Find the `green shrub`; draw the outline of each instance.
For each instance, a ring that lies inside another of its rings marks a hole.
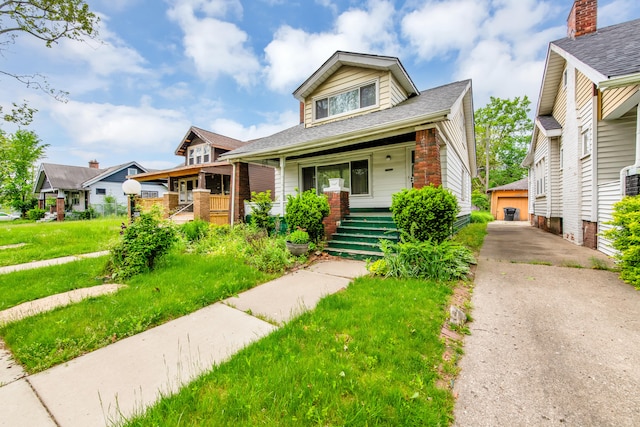
[[[626,282],[640,289],[640,196],[634,196],[632,197],[626,197],[622,200],[614,205],[613,218],[609,223],[615,227],[603,233],[604,237],[611,240],[613,247],[620,252],[615,256],[620,261],[621,278]]]
[[[414,240],[397,243],[382,239],[380,243],[384,255],[383,259],[367,265],[368,270],[373,274],[387,277],[432,279],[442,281],[464,279],[470,271],[469,265],[476,262],[470,250],[461,244],[448,240],[438,243],[431,241],[420,241]]]
[[[444,241],[452,234],[453,225],[459,210],[456,198],[450,191],[441,187],[431,185],[418,189],[405,189],[393,195],[391,209],[394,221],[403,232],[420,241],[432,240],[437,243]]]
[[[492,214],[488,212],[484,211],[472,211],[471,214],[470,222],[473,223],[487,223],[495,220]]]
[[[482,211],[488,211],[490,207],[490,203],[489,198],[486,193],[480,191],[476,189],[472,191],[472,195],[471,197],[472,201],[472,205],[475,206]]]
[[[250,242],[249,249],[247,253],[247,258],[248,264],[265,273],[281,273],[292,263],[289,252],[286,247],[285,241],[283,237],[271,238],[267,236],[255,239]]]
[[[271,190],[266,190],[268,191],[259,193],[251,192],[251,201],[252,205],[251,223],[257,227],[264,230],[269,231],[273,228],[273,223],[274,221],[270,215],[273,203],[271,196]]]
[[[406,241],[396,243],[384,239],[379,242],[384,254],[383,259],[367,265],[367,269],[373,274],[388,277],[409,278],[430,279],[443,281],[464,279],[470,271],[469,264],[475,264],[475,259],[470,250],[459,243],[449,240],[438,243],[433,242],[429,240],[421,242],[416,240]]]
[[[29,220],[33,220],[35,221],[43,218],[45,214],[46,211],[44,209],[34,208],[29,210],[28,210],[26,215]]]
[[[115,279],[125,279],[152,269],[159,259],[166,254],[177,241],[177,232],[170,222],[160,222],[158,209],[154,209],[151,213],[143,213],[129,226],[122,225],[122,238],[116,246],[112,248],[109,262],[107,268]]]
[[[299,229],[290,233],[287,239],[290,242],[294,244],[302,244],[309,243],[310,239],[309,235],[306,231]]]
[[[206,237],[209,231],[210,225],[209,223],[201,219],[197,219],[192,221],[182,224],[179,229],[180,231],[189,242],[194,242]]]
[[[322,195],[317,195],[314,190],[309,190],[302,193],[297,193],[296,196],[288,195],[286,208],[285,219],[290,231],[301,229],[307,231],[312,241],[317,242],[323,238],[324,234],[324,227],[322,221],[329,214],[330,208],[326,196]]]

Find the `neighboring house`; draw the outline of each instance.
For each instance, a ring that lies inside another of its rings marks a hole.
[[[134,178],[142,183],[157,180],[167,180],[169,190],[162,203],[167,214],[181,210],[188,211],[186,220],[197,218],[220,224],[229,223],[229,208],[232,179],[235,167],[225,160],[220,160],[220,155],[243,146],[244,142],[192,126],[180,142],[174,154],[185,158],[181,165],[171,169],[138,174]],[[248,169],[247,185],[252,192],[274,191],[274,168],[262,165],[250,165]]]
[[[223,155],[224,159],[236,164],[237,170],[242,170],[246,164],[269,164],[276,168],[276,198],[274,214],[283,214],[287,196],[309,189],[328,194],[332,212],[325,223],[327,234],[331,236],[342,219],[351,210],[388,210],[392,202],[392,195],[405,188],[441,185],[451,190],[457,198],[461,209],[459,223],[467,222],[471,208],[471,178],[475,171],[475,140],[471,80],[462,81],[422,91],[417,89],[398,58],[338,51],[305,81],[293,94],[300,103],[300,124],[270,136],[254,141]],[[244,206],[241,202],[248,199],[248,191],[240,181],[233,187],[235,218],[243,218]],[[330,187],[329,178],[343,178],[343,187]]]
[[[568,37],[550,43],[547,56],[531,145],[523,164],[529,167],[530,218],[533,225],[562,236],[569,241],[611,254],[613,250],[609,242],[598,234],[609,227],[606,223],[611,219],[613,204],[624,196],[638,194],[640,188],[638,172],[640,168],[640,130],[638,109],[640,102],[640,20],[597,29],[597,0],[576,0],[568,18]]]
[[[527,178],[501,186],[488,189],[491,198],[490,203],[492,215],[498,220],[505,220],[505,208],[511,208],[516,210],[513,220],[520,221],[525,221],[529,220],[528,202],[528,178]]]
[[[126,205],[127,198],[122,189],[122,183],[130,176],[149,171],[134,161],[104,169],[99,169],[99,164],[96,160],[89,162],[89,167],[82,167],[45,163],[41,164],[36,174],[34,192],[38,197],[39,208],[44,208],[47,198],[56,199],[56,209],[59,221],[64,218],[64,212],[75,211],[83,211],[92,206],[97,207],[104,204],[104,196],[113,196],[118,204]],[[142,197],[162,197],[167,190],[166,186],[160,181],[146,182],[142,188]]]

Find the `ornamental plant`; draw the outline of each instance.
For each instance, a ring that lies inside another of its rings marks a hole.
[[[306,231],[299,229],[290,233],[287,239],[290,243],[297,244],[304,244],[309,243],[310,239],[309,235]]]
[[[301,229],[306,231],[309,235],[311,241],[317,242],[323,238],[324,232],[323,219],[329,215],[330,208],[326,195],[317,195],[314,190],[309,190],[302,193],[298,192],[295,196],[291,195],[287,195],[287,201],[285,217],[286,222],[290,231]]]
[[[602,233],[604,237],[611,240],[613,247],[619,251],[616,257],[619,261],[619,265],[621,270],[621,279],[639,289],[640,289],[640,196],[629,196],[624,198],[619,202],[614,205],[613,218],[608,224],[616,226],[613,228]]]
[[[450,191],[439,186],[430,185],[419,189],[405,189],[393,195],[391,209],[395,222],[402,232],[419,241],[431,240],[435,243],[439,243],[451,236],[455,219],[459,211],[458,203],[455,197]]]
[[[115,279],[125,279],[149,270],[153,269],[159,259],[169,252],[178,239],[176,230],[169,222],[159,220],[159,211],[156,207],[151,213],[143,213],[129,226],[122,225],[121,240],[111,250],[111,255],[107,268]]]
[[[273,221],[270,215],[273,203],[271,196],[271,190],[267,190],[264,192],[257,193],[255,192],[251,192],[251,201],[252,205],[251,223],[261,229],[268,231],[273,227]]]

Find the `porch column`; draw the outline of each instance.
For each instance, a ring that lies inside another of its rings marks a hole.
[[[415,163],[414,166],[414,188],[421,188],[431,184],[438,186],[442,185],[441,167],[440,160],[440,153],[438,141],[438,132],[436,128],[429,128],[416,131]]]
[[[245,215],[244,202],[251,199],[251,195],[249,175],[249,165],[246,163],[235,163],[235,173],[233,179],[234,180],[233,189],[234,194],[233,201],[233,213],[234,217],[232,221],[229,222],[233,224],[244,221]]]
[[[39,195],[38,204],[38,208],[40,209],[44,209],[46,204],[46,194],[44,193],[40,193]]]
[[[336,233],[338,227],[342,219],[350,214],[349,205],[349,189],[344,187],[344,179],[337,178],[335,179],[330,179],[330,186],[324,189],[324,193],[328,198],[330,209],[329,215],[323,219],[324,230],[326,240],[330,239],[332,235]]]
[[[171,192],[166,192],[163,196],[163,204],[164,216],[167,217],[178,207],[179,203],[179,194],[176,192],[169,191]]]
[[[59,191],[57,196],[56,203],[57,221],[62,221],[64,220],[65,212],[65,194],[63,191]]]
[[[198,182],[197,189],[202,190],[202,189],[206,189],[206,175],[204,171],[200,171],[198,175]]]
[[[194,219],[200,219],[207,222],[210,222],[210,191],[205,189],[193,189],[193,205]]]

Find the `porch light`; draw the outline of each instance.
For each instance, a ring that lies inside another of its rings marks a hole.
[[[122,189],[129,199],[129,210],[130,220],[132,223],[134,218],[135,202],[135,196],[141,194],[141,183],[133,179],[127,179],[122,185]]]
[[[386,156],[386,161],[391,161],[391,156],[389,155]]]

